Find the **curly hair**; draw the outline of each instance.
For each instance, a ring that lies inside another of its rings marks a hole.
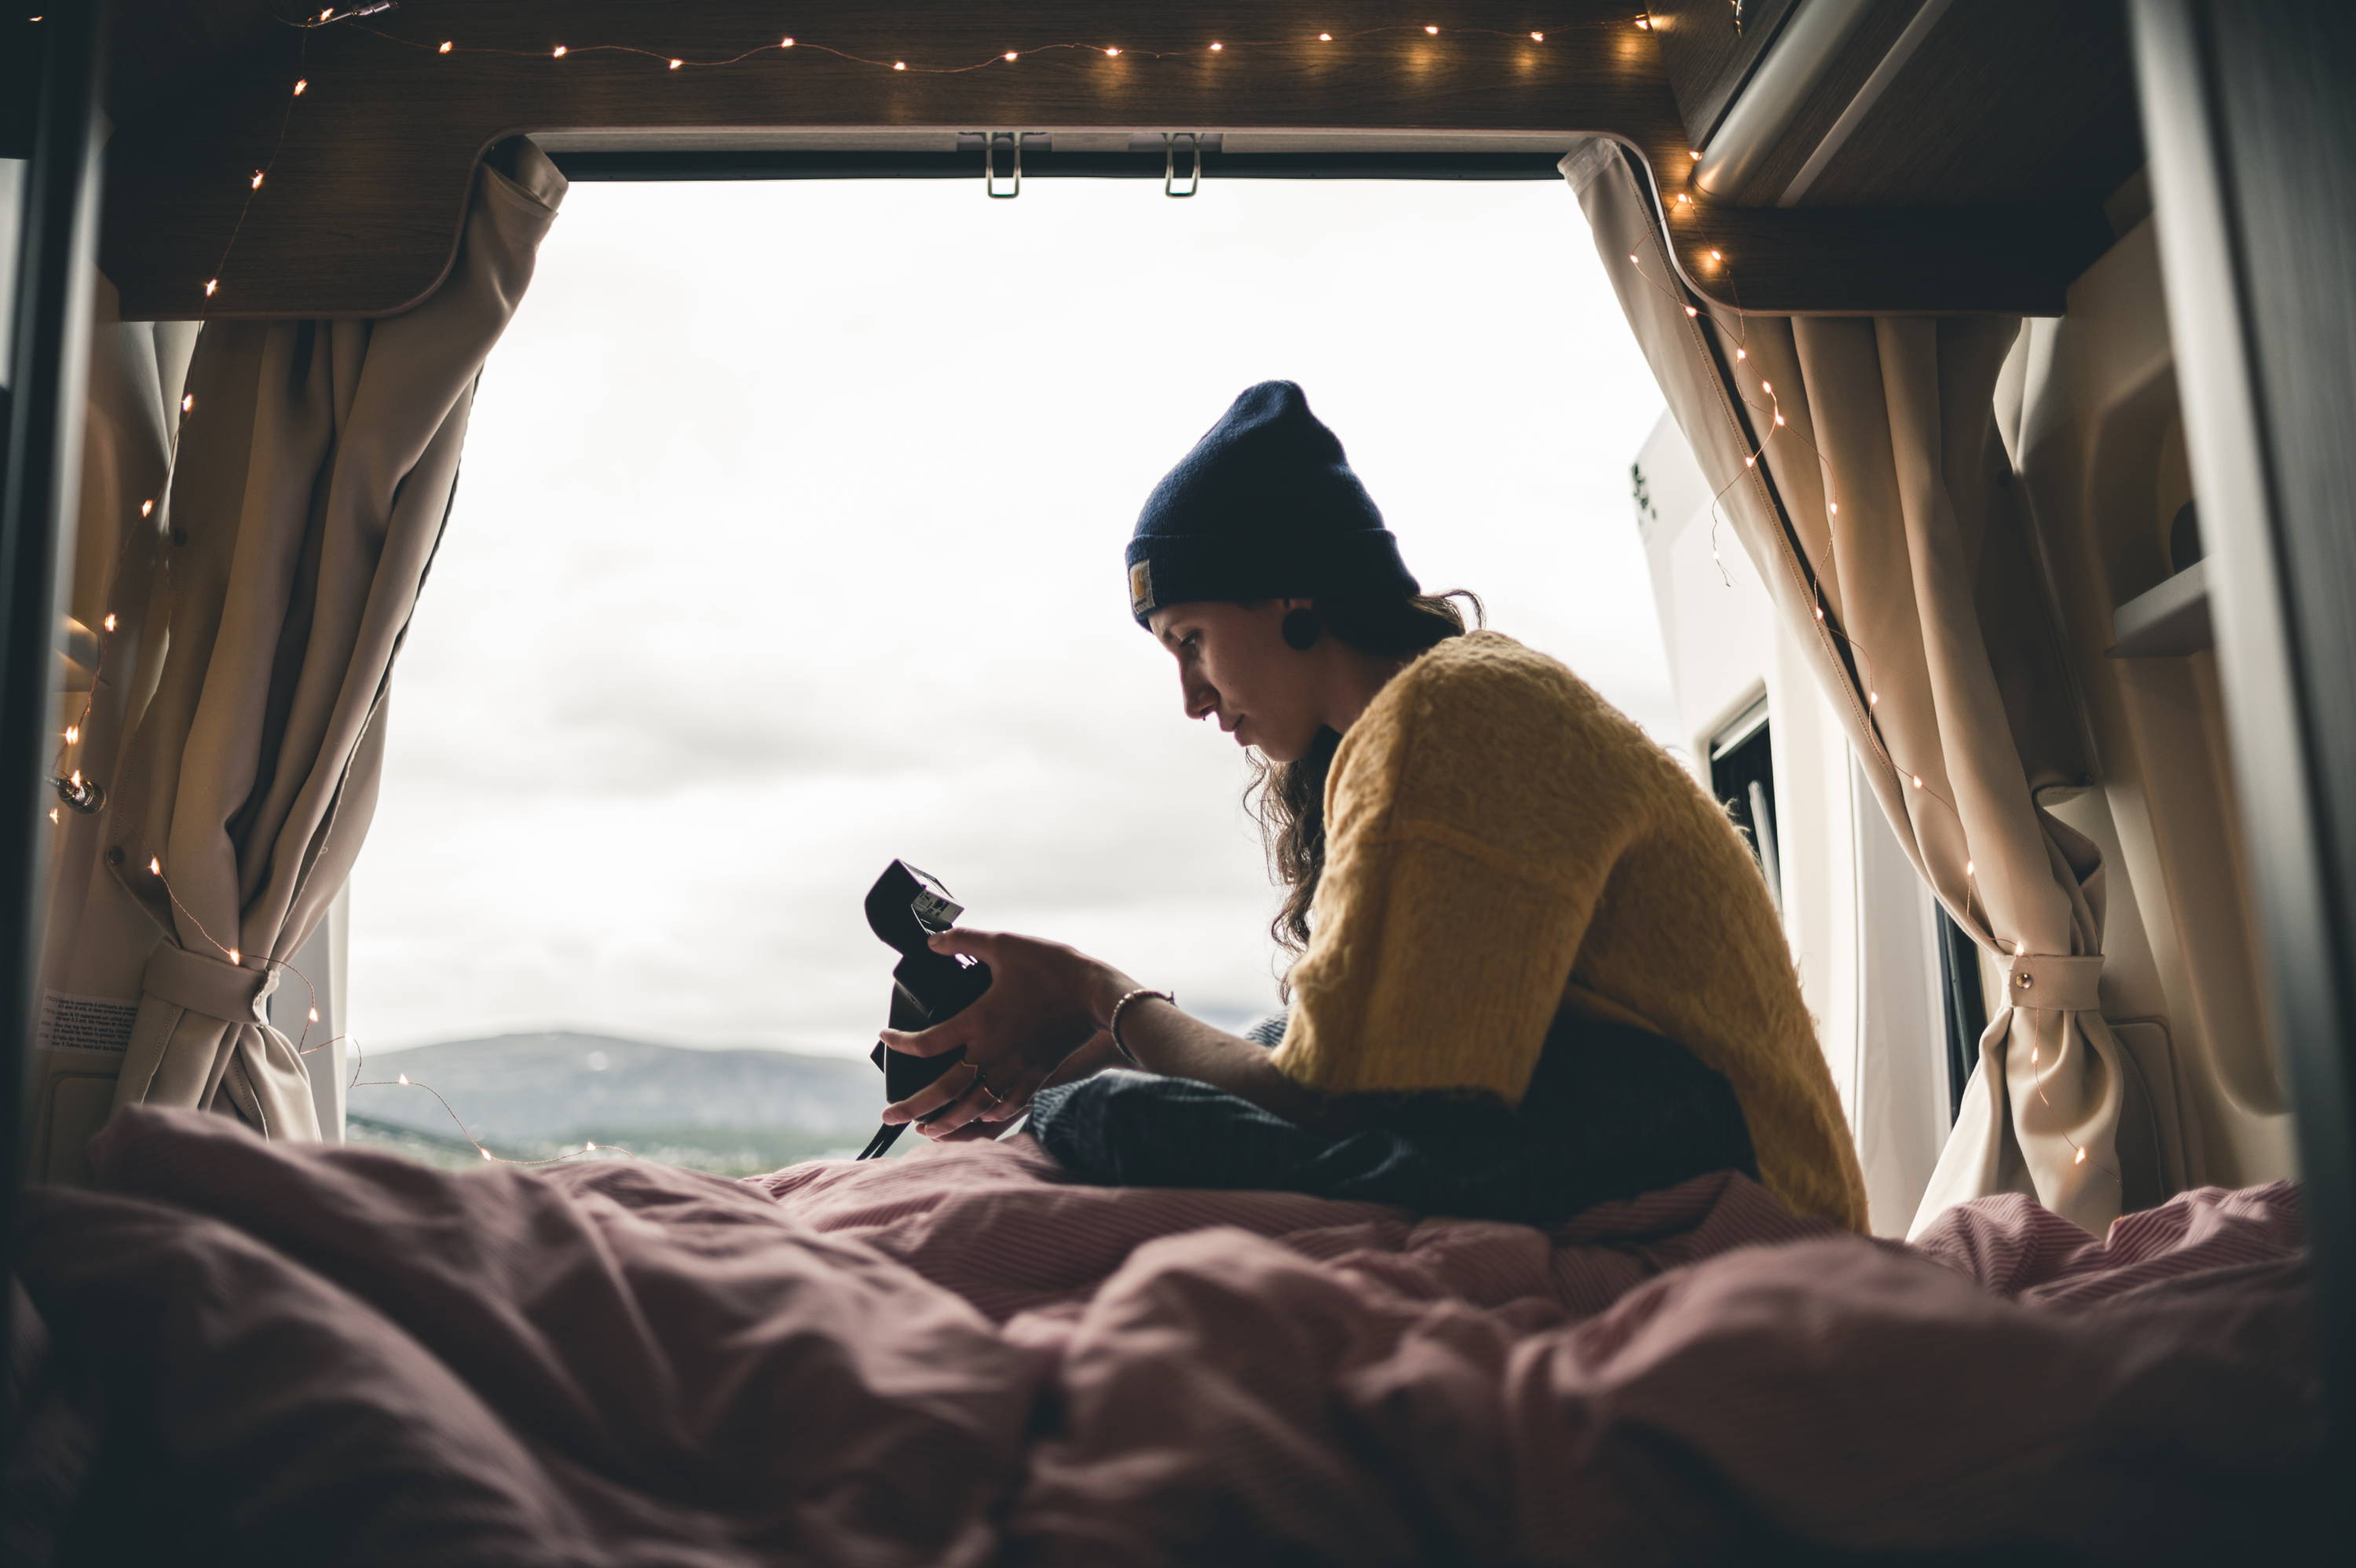
[[[1245,790],[1245,803],[1259,823],[1272,879],[1286,891],[1269,931],[1280,948],[1294,957],[1305,951],[1310,936],[1310,911],[1322,876],[1326,842],[1323,793],[1341,735],[1323,728],[1306,754],[1292,763],[1271,763],[1255,752],[1247,752],[1254,775]],[[1457,590],[1436,595],[1320,597],[1314,605],[1324,632],[1355,648],[1382,656],[1411,657],[1468,630],[1467,606],[1472,626],[1486,624],[1482,602],[1470,591]]]

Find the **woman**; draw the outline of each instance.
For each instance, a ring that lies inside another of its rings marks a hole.
[[[1296,950],[1290,1016],[1273,1051],[1186,1015],[1169,996],[1074,949],[1027,937],[953,930],[933,944],[990,964],[992,986],[972,1008],[929,1030],[884,1036],[891,1049],[924,1055],[966,1047],[960,1065],[886,1113],[936,1137],[985,1134],[1023,1111],[1039,1090],[1119,1063],[1138,1069],[1051,1090],[1033,1126],[1081,1175],[1163,1184],[1287,1187],[1539,1221],[1710,1169],[1750,1169],[1791,1208],[1863,1228],[1862,1179],[1766,888],[1739,834],[1683,769],[1566,667],[1496,633],[1469,631],[1449,600],[1425,598],[1338,443],[1290,382],[1248,389],[1148,498],[1127,553],[1132,613],[1176,661],[1187,717],[1209,719],[1263,760],[1261,806],[1288,898],[1277,932]]]

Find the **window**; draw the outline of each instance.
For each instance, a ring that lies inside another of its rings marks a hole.
[[[1276,1006],[1269,889],[1232,745],[1182,719],[1171,663],[1129,619],[1119,555],[1144,494],[1248,383],[1293,378],[1341,438],[1427,586],[1481,591],[1494,625],[1562,658],[1657,735],[1677,733],[1640,543],[1625,527],[1624,460],[1661,406],[1570,194],[1556,182],[1242,181],[1169,202],[1151,182],[1061,179],[991,203],[969,180],[576,184],[540,258],[534,284],[482,376],[457,501],[393,682],[382,799],[352,885],[348,998],[368,1081],[393,1076],[386,1048],[446,1044],[420,1070],[503,1156],[615,1140],[731,1169],[863,1142],[881,1093],[864,1053],[884,1019],[891,956],[865,930],[860,899],[894,857],[937,873],[981,925],[1033,932],[1093,950],[1230,1028]],[[430,1098],[360,1089],[353,1116],[456,1136]]]
[[[1712,741],[1709,759],[1711,789],[1751,846],[1779,912],[1783,908],[1783,889],[1776,825],[1775,793],[1768,704],[1763,695]]]

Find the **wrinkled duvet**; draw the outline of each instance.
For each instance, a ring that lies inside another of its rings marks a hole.
[[[242,1564],[1034,1564],[1750,1562],[1796,1550],[1807,1563],[1986,1552],[2007,1562],[2240,1560],[2299,1537],[2320,1434],[2296,1189],[2200,1190],[2091,1237],[2018,1197],[1964,1204],[1912,1247],[1860,1239],[1791,1215],[1746,1179],[1720,1175],[1592,1211],[1554,1232],[1278,1193],[1112,1189],[1070,1185],[1028,1140],[949,1147],[900,1161],[810,1163],[741,1184],[629,1160],[446,1174],[360,1149],[267,1144],[215,1115],[124,1111],[97,1144],[100,1190],[36,1193],[25,1218],[19,1275],[45,1334],[8,1476],[11,1552],[21,1562],[161,1540],[184,1562],[233,1545]]]

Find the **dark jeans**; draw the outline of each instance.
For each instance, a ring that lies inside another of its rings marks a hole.
[[[1731,1168],[1757,1178],[1755,1156],[1740,1107],[1729,1083],[1676,1043],[1636,1028],[1563,1019],[1551,1032],[1522,1105],[1515,1110],[1489,1094],[1442,1093],[1350,1096],[1334,1105],[1341,1127],[1304,1128],[1207,1084],[1140,1072],[1113,1071],[1039,1094],[1029,1128],[1075,1179],[1098,1185],[1296,1190],[1330,1198],[1392,1203],[1426,1212],[1554,1224],[1598,1203],[1675,1185],[1695,1175]]]

